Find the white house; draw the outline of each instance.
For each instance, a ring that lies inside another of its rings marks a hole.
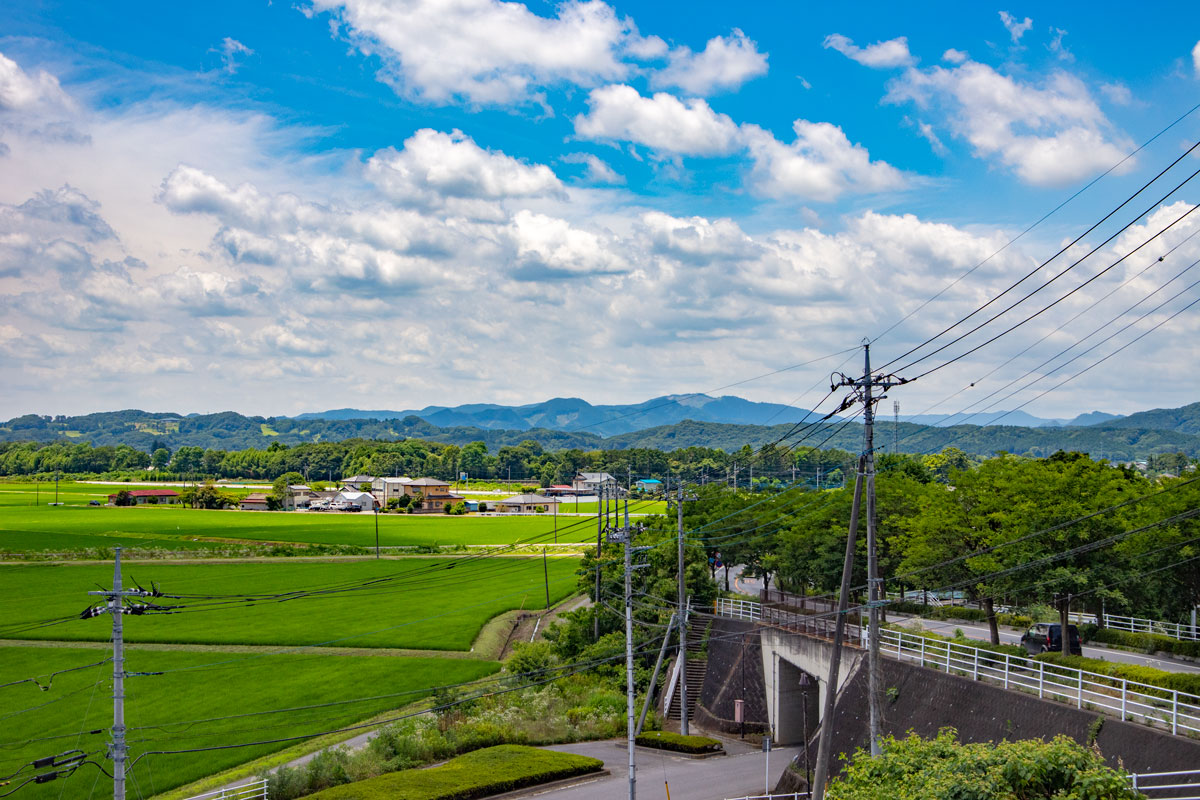
[[[373,492],[380,501],[382,505],[386,505],[389,500],[398,499],[406,494],[406,486],[412,483],[412,479],[407,477],[384,477],[376,479],[373,483]]]
[[[561,501],[557,498],[534,494],[523,494],[500,500],[495,503],[495,509],[501,513],[536,513],[540,507],[552,512]]]
[[[340,503],[349,506],[354,506],[358,507],[360,511],[372,511],[376,508],[377,502],[374,496],[368,492],[355,491],[347,489],[339,492],[336,496],[334,500],[335,505]]]
[[[605,472],[601,473],[591,472],[582,472],[577,474],[572,483],[572,487],[576,490],[590,494],[597,493],[602,487],[606,492],[613,493],[618,487],[618,483],[615,477]]]
[[[638,480],[635,485],[638,490],[649,493],[660,493],[663,489],[663,485],[661,481],[657,479],[647,478]]]

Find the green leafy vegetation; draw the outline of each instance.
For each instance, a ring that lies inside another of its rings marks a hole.
[[[720,741],[709,737],[690,735],[686,736],[664,731],[651,731],[638,736],[635,741],[636,745],[690,754],[701,754],[721,751],[723,748]]]
[[[1147,632],[1137,633],[1106,628],[1099,628],[1092,624],[1080,626],[1080,635],[1084,641],[1114,646],[1146,653],[1162,652],[1190,657],[1200,657],[1200,641],[1184,641],[1162,634]]]
[[[1108,683],[1115,688],[1120,688],[1123,680],[1155,686],[1167,690],[1173,690],[1200,697],[1200,674],[1169,672],[1145,666],[1108,661],[1080,656],[1066,656],[1056,652],[1048,652],[1037,656],[1037,660],[1046,662],[1053,665],[1091,672],[1112,678]],[[1169,691],[1160,694],[1164,697],[1169,697]]]
[[[603,768],[603,762],[593,758],[517,745],[499,745],[459,756],[440,766],[428,769],[403,771],[323,791],[313,796],[322,800],[392,800],[399,797],[408,800],[468,800],[596,772]]]
[[[1140,796],[1130,788],[1124,774],[1105,765],[1102,756],[1062,735],[1049,742],[1038,740],[1008,741],[997,743],[961,744],[952,729],[947,729],[931,740],[912,735],[903,739],[885,738],[881,756],[874,758],[860,748],[840,776],[830,783],[826,795],[830,800],[961,800],[1008,800],[1012,798],[1085,798],[1089,800],[1136,800]]]

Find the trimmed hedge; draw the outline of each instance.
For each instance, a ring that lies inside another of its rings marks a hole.
[[[1038,655],[1036,659],[1050,664],[1082,670],[1103,675],[1112,679],[1109,684],[1119,689],[1121,679],[1148,685],[1160,687],[1165,690],[1159,696],[1167,697],[1172,690],[1200,697],[1200,673],[1175,673],[1144,666],[1114,662],[1073,655],[1064,656],[1060,653],[1048,652]]]
[[[1200,657],[1200,641],[1182,641],[1163,634],[1153,633],[1135,633],[1105,628],[1099,628],[1092,623],[1080,627],[1080,633],[1084,640],[1148,653],[1161,652],[1192,657]]]
[[[406,770],[332,788],[310,796],[324,800],[460,800],[469,800],[595,772],[603,768],[603,762],[597,759],[566,753],[518,745],[500,745],[461,755],[438,767]]]
[[[723,747],[720,741],[707,737],[690,735],[686,736],[663,731],[654,731],[644,733],[636,738],[636,745],[691,754],[701,754],[722,751]]]

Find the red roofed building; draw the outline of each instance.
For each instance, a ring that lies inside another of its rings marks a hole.
[[[134,504],[140,505],[145,504],[175,504],[179,502],[179,494],[173,490],[159,489],[139,490],[127,491]],[[117,493],[108,495],[108,504],[115,504]]]

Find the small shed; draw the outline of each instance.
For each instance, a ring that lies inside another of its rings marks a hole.
[[[251,493],[242,499],[239,504],[239,509],[245,511],[265,511],[270,510],[270,506],[267,493]]]
[[[663,488],[663,484],[660,480],[651,478],[641,479],[636,482],[636,488],[643,492],[656,494],[661,492]]]

